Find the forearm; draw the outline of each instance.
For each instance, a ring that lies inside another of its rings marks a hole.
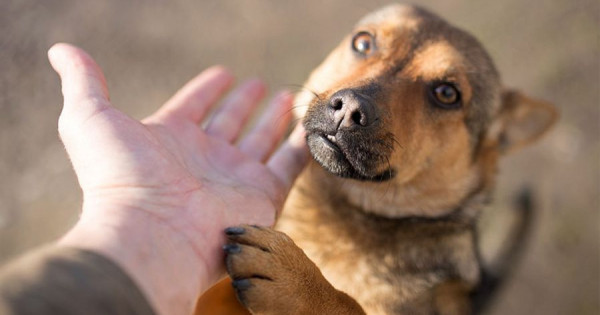
[[[14,315],[53,314],[125,314],[154,314],[153,310],[145,297],[128,275],[109,259],[95,253],[83,250],[53,245],[35,250],[20,258],[0,268],[0,314]]]

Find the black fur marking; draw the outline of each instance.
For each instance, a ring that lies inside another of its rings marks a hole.
[[[396,174],[396,170],[392,168],[390,168],[374,176],[370,177],[363,176],[359,174],[355,173],[347,173],[339,175],[340,177],[345,178],[353,179],[362,181],[381,182],[385,182],[394,178]]]
[[[528,188],[523,188],[515,200],[516,210],[520,218],[518,225],[515,229],[511,244],[502,256],[498,259],[496,270],[490,270],[482,267],[481,272],[481,279],[479,285],[475,288],[471,294],[471,299],[473,314],[483,314],[490,307],[494,299],[514,270],[515,265],[517,264],[524,252],[524,248],[531,232],[534,217],[535,208],[532,191]],[[481,267],[484,264],[480,263]]]

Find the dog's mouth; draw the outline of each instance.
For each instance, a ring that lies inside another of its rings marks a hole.
[[[363,136],[340,133],[332,134],[315,131],[313,132],[307,131],[307,141],[309,149],[314,159],[325,169],[331,173],[340,177],[364,181],[381,182],[387,181],[391,179],[395,176],[396,172],[388,163],[385,167],[381,167],[383,161],[387,161],[386,152],[380,152],[377,147],[373,147],[371,141],[366,141]]]
[[[341,150],[337,144],[337,140],[335,136],[333,135],[326,134],[323,134],[319,135],[324,144],[333,150],[341,154],[343,154]]]

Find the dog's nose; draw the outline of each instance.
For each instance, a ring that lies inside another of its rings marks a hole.
[[[338,128],[349,128],[355,126],[362,127],[366,127],[372,124],[375,118],[375,106],[367,99],[351,89],[343,89],[333,94],[330,99],[329,106],[332,112],[334,122]]]

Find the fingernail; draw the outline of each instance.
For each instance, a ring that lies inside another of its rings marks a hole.
[[[227,253],[229,254],[233,254],[240,253],[241,252],[241,248],[236,244],[227,244],[223,246],[223,250]]]
[[[232,281],[232,285],[235,289],[242,290],[248,289],[251,285],[250,280],[248,279],[240,279]]]
[[[224,230],[226,235],[231,235],[229,236],[236,235],[241,235],[245,233],[245,229],[243,227],[239,227],[235,226],[237,227],[229,227]]]

